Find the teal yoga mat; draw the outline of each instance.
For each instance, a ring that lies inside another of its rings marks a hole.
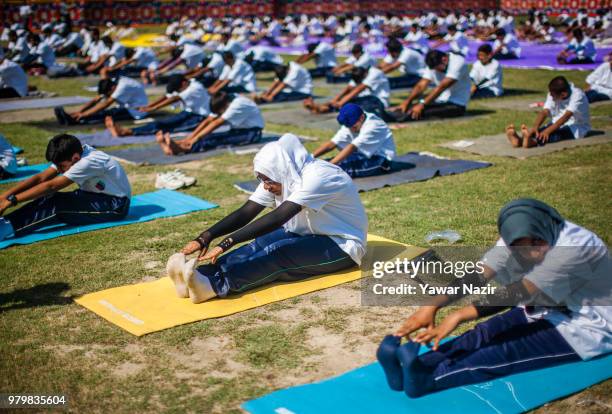
[[[17,172],[13,177],[4,180],[0,180],[0,184],[15,182],[23,180],[40,172],[44,170],[49,167],[50,163],[46,163],[40,164],[29,165],[21,167],[18,167]]]
[[[322,413],[349,414],[399,413],[406,414],[448,414],[459,413],[482,414],[500,414],[521,413],[535,408],[548,402],[571,394],[610,378],[612,374],[612,354],[592,360],[573,363],[514,375],[483,383],[446,390],[415,399],[408,398],[404,393],[389,390],[382,368],[377,362],[321,382],[280,390],[243,404],[243,408],[252,414],[318,414]]]
[[[57,225],[41,229],[31,234],[16,238],[11,238],[0,242],[0,249],[17,244],[29,244],[64,236],[112,227],[144,222],[162,218],[183,215],[192,212],[211,209],[219,206],[202,199],[171,190],[161,190],[139,195],[133,197],[128,215],[123,220],[82,226],[78,227],[63,225]]]

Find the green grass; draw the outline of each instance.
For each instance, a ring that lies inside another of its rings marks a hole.
[[[48,392],[69,394],[73,411],[120,412],[239,412],[240,403],[276,389],[339,373],[374,359],[372,352],[359,353],[360,345],[376,343],[390,330],[399,325],[410,309],[359,307],[357,282],[215,320],[203,321],[136,338],[72,302],[76,295],[164,276],[165,259],[208,226],[242,204],[247,197],[232,187],[234,181],[252,178],[251,155],[226,155],[180,166],[198,179],[198,185],[184,191],[219,204],[220,208],[186,216],[86,233],[0,251],[0,389],[4,392]],[[527,160],[487,157],[494,167],[365,193],[361,197],[368,211],[370,232],[407,243],[423,246],[425,235],[432,230],[453,229],[462,234],[464,245],[489,246],[497,240],[496,215],[503,204],[516,197],[536,197],[556,207],[565,217],[596,232],[608,245],[612,239],[611,196],[612,148],[609,144],[571,149]],[[486,158],[437,147],[440,143],[502,132],[507,123],[531,122],[533,114],[528,111],[491,110],[485,117],[431,124],[421,124],[394,132],[398,151],[430,151],[444,156],[481,160]],[[31,163],[43,162],[47,139],[60,130],[49,121],[30,123],[7,123],[0,125],[0,132],[23,148]],[[611,385],[609,381],[568,399],[542,407],[541,412],[593,412],[610,403]],[[523,90],[521,97],[541,99],[552,72],[537,70],[505,70],[505,87]],[[125,166],[136,194],[154,190],[154,174],[167,168]],[[84,92],[81,87],[92,82],[80,79],[48,81],[39,78],[35,83],[43,89],[65,95]],[[271,131],[300,133],[320,138],[306,146],[311,150],[331,135],[326,131],[268,125]],[[593,108],[594,128],[611,128],[610,105]],[[333,340],[346,345],[346,360],[328,357],[326,343]],[[582,87],[585,73],[570,71],[563,74]],[[488,110],[485,101],[472,104],[473,109]],[[396,101],[404,95],[393,94]]]

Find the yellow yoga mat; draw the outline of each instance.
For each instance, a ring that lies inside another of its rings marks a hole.
[[[119,40],[124,46],[133,48],[138,47],[163,47],[169,45],[168,38],[164,35],[150,33],[148,34],[144,34],[131,38],[127,38]],[[205,34],[200,40],[204,42],[207,42],[211,40],[218,40],[221,36],[217,34]]]
[[[172,281],[167,277],[151,282],[141,283],[113,288],[85,295],[76,299],[76,302],[116,325],[137,336],[200,320],[225,316],[260,306],[360,279],[362,275],[361,269],[356,268],[342,272],[315,277],[300,282],[278,283],[262,287],[242,294],[221,299],[216,299],[193,305],[190,300],[177,297]],[[369,257],[367,261],[376,260],[390,260],[398,255],[410,259],[425,253],[426,249],[410,246],[374,235],[368,235],[368,255],[374,254],[381,257]]]

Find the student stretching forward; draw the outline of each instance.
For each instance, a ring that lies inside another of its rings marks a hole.
[[[590,231],[566,220],[553,208],[542,202],[532,199],[520,199],[508,203],[499,213],[498,228],[501,237],[494,248],[484,255],[484,274],[465,276],[471,280],[456,279],[457,286],[464,284],[481,285],[494,278],[504,286],[499,293],[451,313],[436,327],[435,320],[437,310],[456,298],[436,296],[430,306],[422,306],[406,320],[394,336],[386,336],[376,354],[385,370],[390,388],[403,391],[412,398],[444,389],[487,381],[504,376],[593,358],[612,351],[612,309],[609,305],[612,293],[612,264],[607,247],[599,237]],[[441,344],[442,340],[463,322],[496,314],[455,339]],[[418,356],[419,344],[434,343],[430,352]],[[422,329],[412,340],[400,346],[400,339]]]
[[[254,157],[254,171],[261,184],[243,206],[204,232],[168,260],[168,275],[175,284],[177,295],[197,303],[219,296],[223,298],[231,294],[238,294],[275,281],[294,281],[351,268],[359,265],[366,249],[367,216],[351,178],[338,167],[325,161],[314,159],[293,134],[286,134],[277,141],[268,144]],[[196,259],[185,262],[185,255],[198,252],[199,259],[212,261],[195,269]],[[274,211],[254,220],[266,207],[272,207]],[[221,256],[237,244],[251,240],[251,242]],[[217,246],[209,249],[210,244],[218,237],[224,237]]]

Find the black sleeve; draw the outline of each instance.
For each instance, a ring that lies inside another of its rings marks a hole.
[[[521,280],[507,286],[498,288],[495,294],[485,296],[472,303],[477,311],[479,317],[487,316],[495,314],[505,309],[528,301],[532,297]]]
[[[243,227],[256,217],[265,207],[250,200],[248,200],[244,205],[218,222],[207,230],[201,233],[195,240],[203,247],[208,246],[209,243],[216,238],[225,235]]]
[[[285,201],[271,212],[247,225],[238,230],[222,241],[219,245],[225,252],[234,245],[263,235],[271,232],[279,228],[302,210],[302,206],[289,201]]]

